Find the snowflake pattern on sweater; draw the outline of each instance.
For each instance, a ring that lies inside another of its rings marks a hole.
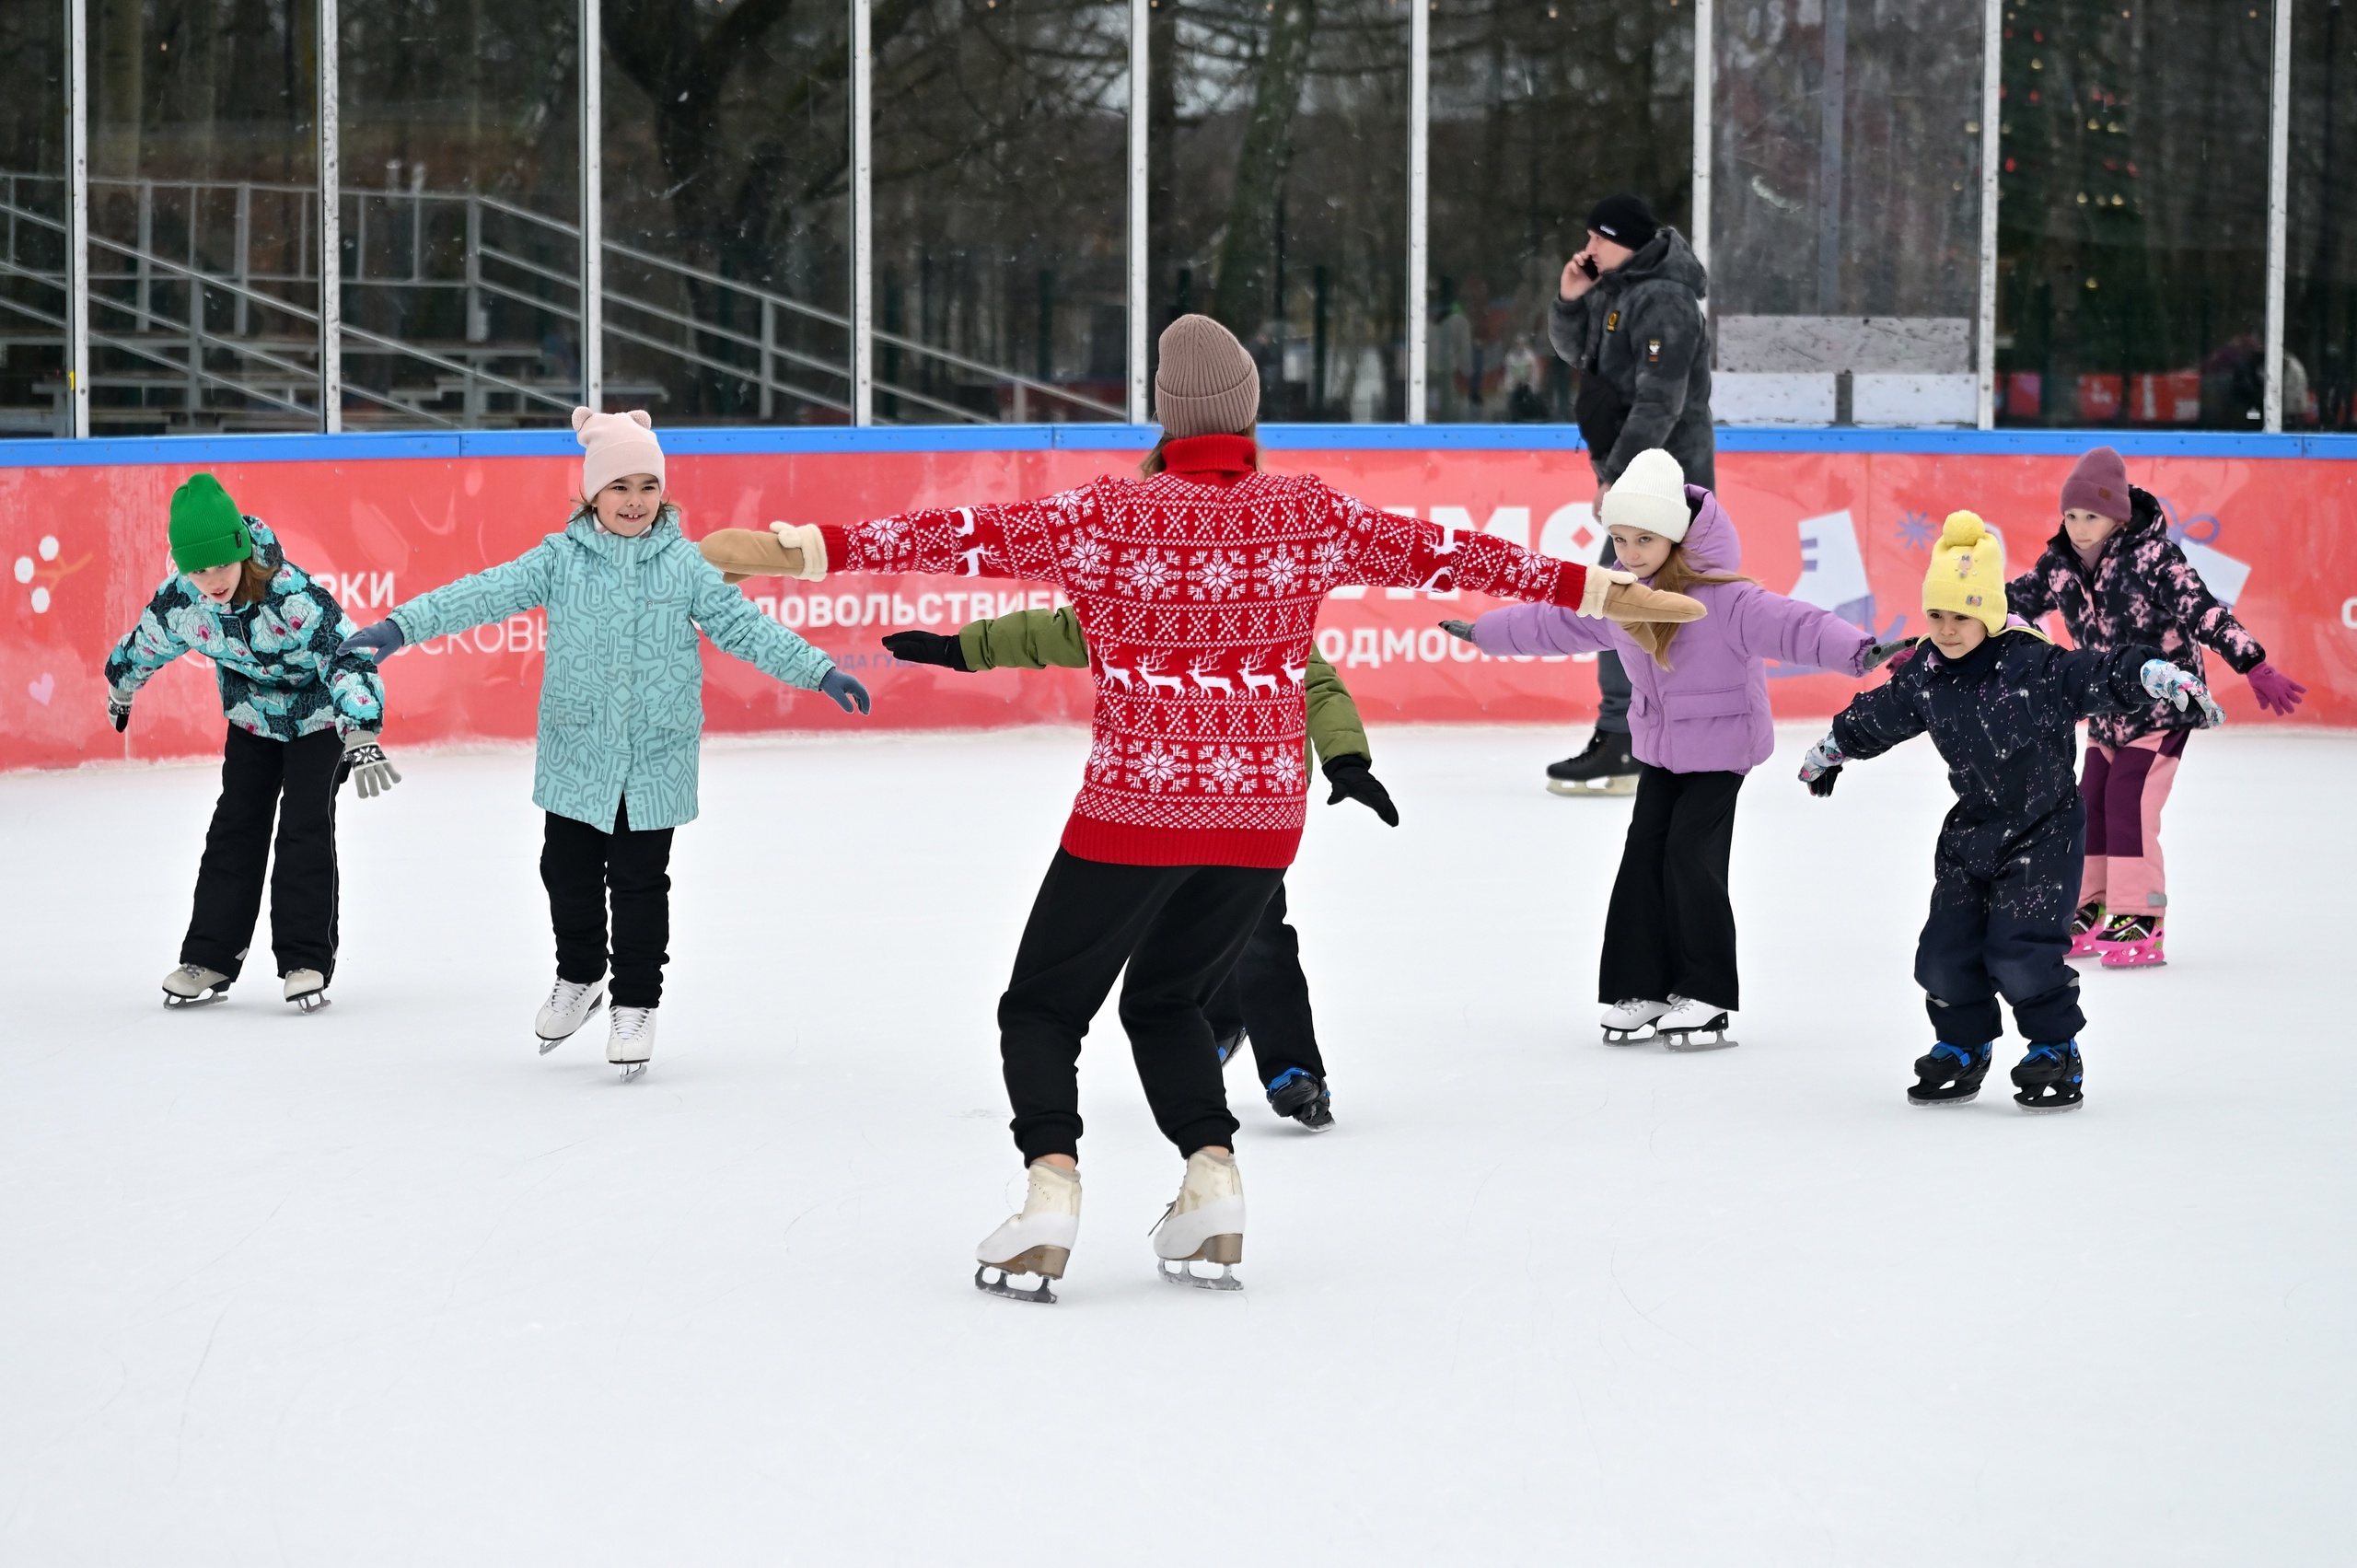
[[[1244,472],[1226,484],[1184,463],[1191,440],[1167,446],[1172,469],[1144,481],[1107,478],[1038,501],[922,511],[847,528],[821,527],[830,571],[1006,577],[1061,585],[1072,598],[1088,645],[1097,694],[1091,749],[1063,847],[1082,858],[1123,864],[1282,866],[1291,864],[1305,820],[1305,680],[1319,605],[1329,589],[1345,585],[1473,589],[1504,598],[1579,605],[1586,571],[1490,535],[1454,531],[1373,507],[1307,476]]]

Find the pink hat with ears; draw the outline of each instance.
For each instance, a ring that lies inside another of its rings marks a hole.
[[[664,478],[664,455],[651,426],[651,417],[642,409],[621,413],[598,412],[586,407],[575,407],[571,420],[584,452],[581,496],[589,500],[612,481],[637,473],[650,473],[659,481]]]

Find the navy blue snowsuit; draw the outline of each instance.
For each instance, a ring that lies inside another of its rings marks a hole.
[[[1957,799],[1939,834],[1930,914],[1919,941],[1916,970],[1939,1041],[1977,1048],[2003,1033],[1998,995],[2012,1004],[2017,1027],[2033,1045],[2072,1040],[2084,1026],[2075,972],[2064,962],[2082,860],[2084,813],[2076,780],[2078,719],[2150,706],[2139,672],[2159,649],[2131,645],[2107,652],[2063,650],[2028,630],[2009,628],[1953,662],[1926,644],[1883,687],[1858,695],[1833,722],[1832,736],[1847,760],[1867,760],[1927,729],[1947,767]]]

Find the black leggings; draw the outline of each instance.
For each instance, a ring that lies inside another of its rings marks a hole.
[[[631,830],[625,799],[620,803],[612,834],[555,813],[548,813],[540,870],[549,897],[555,940],[557,975],[584,985],[604,978],[608,964],[608,897],[610,889],[612,923],[610,1001],[617,1006],[659,1006],[668,934],[668,862],[674,830]]]
[[[1726,772],[1679,773],[1643,764],[1623,854],[1611,899],[1600,965],[1598,1000],[1608,1005],[1628,999],[1661,1001],[1675,993],[1732,1011],[1739,1007],[1736,924],[1728,891],[1728,872],[1736,800],[1745,774]]]
[[[1084,1034],[1126,965],[1120,1011],[1145,1094],[1161,1131],[1187,1156],[1206,1145],[1230,1146],[1237,1123],[1229,1112],[1205,1006],[1216,986],[1231,970],[1283,872],[1276,868],[1129,865],[1083,860],[1059,848],[1044,878],[1019,945],[1014,972],[998,1009],[1004,1073],[1014,1113],[1010,1130],[1027,1162],[1052,1153],[1076,1157],[1083,1124],[1078,1109],[1077,1063]]]
[[[343,744],[334,730],[319,731],[284,742],[230,727],[225,742],[221,790],[207,834],[180,959],[238,979],[259,916],[276,819],[276,862],[269,876],[273,950],[279,975],[309,968],[332,980],[338,946],[339,888],[335,840],[335,796],[342,775]]]

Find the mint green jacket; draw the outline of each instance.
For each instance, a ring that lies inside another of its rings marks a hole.
[[[697,629],[726,651],[788,684],[815,690],[833,666],[829,656],[765,616],[687,540],[668,513],[646,533],[632,540],[602,531],[592,519],[577,520],[514,561],[452,582],[395,609],[390,617],[408,643],[419,643],[545,606],[548,622],[533,798],[542,809],[610,831],[625,796],[633,830],[675,827],[697,817],[702,676]]]

